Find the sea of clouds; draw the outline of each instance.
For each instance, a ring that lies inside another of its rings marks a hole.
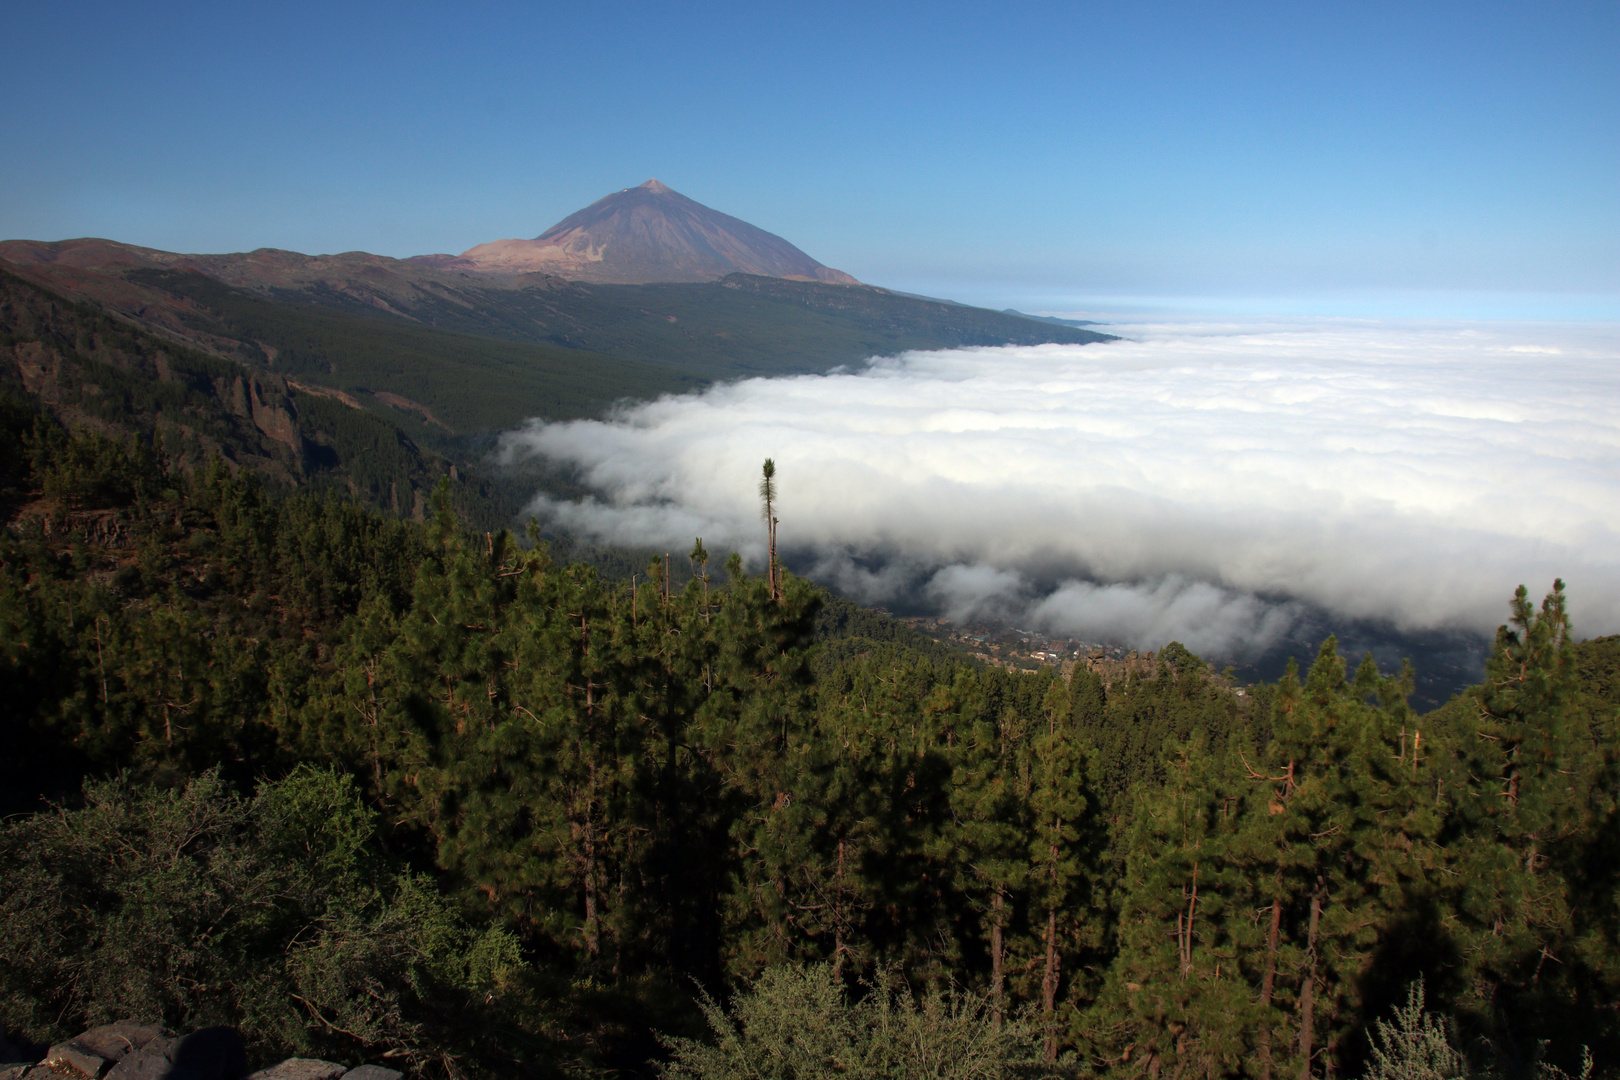
[[[537,454],[571,467],[597,495],[574,503],[539,497],[532,510],[563,528],[602,540],[683,553],[696,537],[764,563],[757,488],[761,460],[770,455],[779,467],[781,542],[796,566],[864,601],[921,600],[951,619],[996,618],[1058,634],[1157,648],[1173,638],[1208,656],[1244,660],[1280,641],[1308,608],[1412,631],[1446,628],[1490,633],[1520,582],[1538,598],[1562,575],[1581,636],[1620,632],[1620,326],[1613,324],[1480,324],[1297,320],[1107,327],[1129,339],[1099,345],[990,348],[911,353],[828,375],[749,380],[623,409],[606,420],[529,425],[504,437],[508,459]]]

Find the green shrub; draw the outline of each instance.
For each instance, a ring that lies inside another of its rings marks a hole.
[[[497,996],[520,968],[515,941],[500,929],[477,933],[443,900],[431,883],[390,866],[373,852],[373,820],[347,776],[306,766],[248,799],[229,792],[214,771],[173,790],[136,786],[125,779],[87,785],[83,808],[43,813],[0,826],[0,925],[5,925],[5,955],[0,962],[0,1022],[44,1042],[114,1018],[157,1020],[180,1031],[219,1023],[237,1026],[258,1054],[316,1053],[343,1058],[388,1056],[414,1062],[436,1055],[444,1025],[462,1003]]]
[[[1406,1006],[1396,1008],[1392,1020],[1377,1019],[1372,1036],[1372,1048],[1364,1080],[1463,1080],[1471,1075],[1467,1059],[1454,1047],[1449,1022],[1425,1011],[1425,991],[1421,980],[1409,987]]]
[[[1487,1066],[1476,1070],[1458,1048],[1455,1028],[1449,1021],[1426,1011],[1424,983],[1420,979],[1408,988],[1406,1006],[1396,1008],[1392,1020],[1377,1019],[1372,1033],[1370,1058],[1362,1080],[1475,1080],[1572,1080],[1567,1073],[1542,1059],[1547,1044],[1538,1044],[1530,1062],[1512,1061],[1501,1049],[1487,1041],[1480,1044],[1481,1053],[1491,1060]],[[1594,1067],[1590,1053],[1583,1050],[1583,1069],[1574,1080],[1589,1080]]]
[[[837,1077],[971,1080],[1064,1075],[1060,1067],[1042,1065],[1039,1027],[1022,1017],[996,1024],[986,1000],[956,989],[931,990],[919,1000],[905,985],[895,985],[881,972],[853,1001],[834,977],[830,964],[768,968],[746,993],[738,995],[729,1014],[706,995],[701,1005],[716,1040],[711,1044],[677,1037],[663,1040],[675,1059],[663,1067],[663,1076],[677,1080],[816,1080]]]

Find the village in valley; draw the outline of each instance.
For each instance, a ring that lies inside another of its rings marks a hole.
[[[897,622],[942,642],[961,647],[982,663],[1012,671],[1031,673],[1053,668],[1067,681],[1076,668],[1085,668],[1100,676],[1106,686],[1134,675],[1147,680],[1158,677],[1161,658],[1154,651],[1139,652],[1121,644],[1049,636],[1040,632],[989,621],[976,621],[957,624],[945,618],[933,616],[897,616]],[[1226,687],[1237,697],[1246,697],[1250,689],[1234,679],[1230,668],[1223,672],[1200,665],[1198,676]]]
[[[964,648],[980,661],[1011,670],[1036,671],[1044,667],[1062,668],[1082,659],[1090,661],[1152,661],[1153,653],[1141,655],[1122,645],[1060,637],[1052,637],[1035,630],[1022,629],[1001,623],[978,621],[956,624],[942,617],[913,616],[897,618],[901,623],[938,640]]]

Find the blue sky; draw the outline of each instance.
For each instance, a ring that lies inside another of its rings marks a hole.
[[[458,251],[491,238],[532,235],[607,192],[656,176],[686,195],[785,236],[819,259],[875,283],[971,301],[1045,308],[1150,309],[1158,302],[1332,313],[1620,317],[1620,3],[941,4],[87,4],[12,4],[0,50],[0,236],[51,239],[94,235],[173,250]]]

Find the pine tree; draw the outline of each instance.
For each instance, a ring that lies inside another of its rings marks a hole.
[[[1010,746],[997,717],[980,715],[970,719],[952,746],[952,827],[947,834],[952,864],[957,868],[957,888],[967,897],[983,929],[989,960],[988,994],[994,1016],[998,1022],[1007,1014],[1006,976],[1008,939],[1016,912],[1014,908],[1030,875],[1025,835],[1029,825],[1027,800],[1021,797],[1018,746]],[[954,693],[964,698],[969,691],[960,679]]]
[[[1046,1028],[1045,1061],[1055,1062],[1058,1049],[1057,999],[1062,976],[1061,957],[1065,941],[1074,941],[1085,932],[1090,898],[1085,895],[1082,857],[1094,854],[1088,847],[1093,806],[1088,796],[1086,750],[1073,726],[1067,689],[1059,680],[1051,680],[1042,705],[1045,721],[1036,737],[1028,744],[1029,806],[1032,827],[1028,842],[1028,890],[1032,915],[1038,914],[1042,923],[1042,970],[1040,1008]]]
[[[813,636],[818,596],[806,583],[786,577],[776,600],[768,582],[746,576],[735,552],[727,566],[732,579],[723,592],[713,623],[712,690],[691,718],[692,745],[723,780],[731,800],[733,842],[740,871],[728,899],[728,919],[733,940],[731,964],[738,971],[753,972],[770,963],[799,956],[803,946],[796,936],[791,882],[798,868],[806,863],[808,830],[802,819],[810,809],[797,797],[798,779],[814,746],[814,717],[810,703],[811,671],[805,654]]]
[[[1363,1012],[1376,952],[1403,912],[1422,910],[1432,896],[1436,836],[1441,822],[1428,798],[1430,771],[1405,735],[1416,731],[1406,700],[1412,681],[1410,669],[1395,677],[1383,677],[1368,656],[1351,680],[1331,637],[1323,645],[1302,687],[1290,676],[1281,682],[1270,721],[1274,735],[1261,774],[1248,769],[1254,792],[1246,819],[1244,859],[1269,902],[1268,918],[1279,922],[1280,944],[1274,950],[1267,925],[1267,970],[1272,976],[1271,1016],[1262,1020],[1263,1056],[1277,1063],[1286,1051],[1280,1034],[1291,1029],[1292,1064],[1302,1079],[1337,1069]],[[1280,984],[1291,984],[1292,1017],[1280,1015]]]
[[[1304,1079],[1336,1070],[1360,1016],[1377,949],[1401,913],[1430,899],[1438,817],[1423,797],[1429,774],[1400,755],[1411,676],[1384,678],[1369,659],[1350,680],[1330,638],[1302,685],[1292,670],[1279,685],[1268,726],[1275,736],[1259,754],[1240,744],[1212,760],[1197,742],[1171,765],[1164,790],[1139,795],[1120,930],[1121,947],[1109,991],[1091,1023],[1121,1055],[1133,1044],[1150,1069],[1188,1075],[1219,1075],[1246,1064],[1262,1079],[1290,1072]]]
[[[1172,747],[1164,786],[1144,787],[1139,794],[1125,861],[1126,876],[1118,925],[1119,951],[1102,996],[1082,1024],[1102,1062],[1134,1075],[1215,1077],[1231,1074],[1247,1056],[1244,1034],[1253,1024],[1252,994],[1238,963],[1251,943],[1233,932],[1244,928],[1242,879],[1230,864],[1241,797],[1197,736],[1190,743]]]
[[[1578,915],[1569,902],[1579,886],[1584,841],[1598,836],[1597,823],[1605,813],[1600,790],[1608,770],[1594,742],[1591,724],[1577,709],[1572,633],[1561,581],[1557,581],[1537,611],[1521,585],[1514,596],[1509,624],[1499,628],[1483,685],[1473,694],[1453,736],[1454,767],[1446,783],[1455,794],[1460,835],[1452,844],[1451,863],[1459,886],[1456,898],[1458,937],[1468,980],[1459,1003],[1494,1022],[1496,1039],[1523,1046],[1532,1030],[1555,1032],[1568,1044],[1590,1039],[1596,1016],[1582,1025],[1568,1006],[1614,978],[1592,972],[1575,951]],[[1594,948],[1593,959],[1614,950]]]

